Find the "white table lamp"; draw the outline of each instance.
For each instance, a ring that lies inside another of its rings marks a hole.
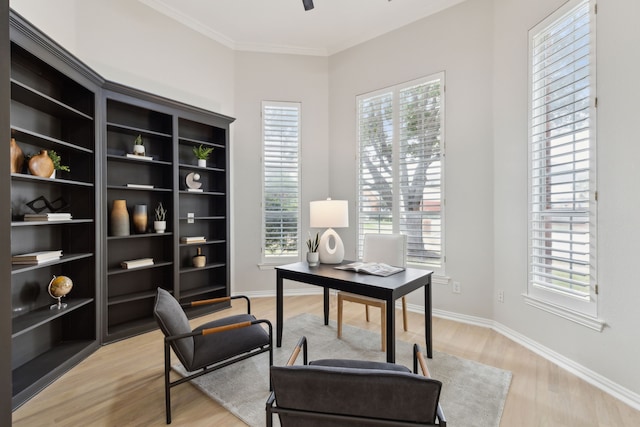
[[[348,214],[348,202],[345,200],[328,200],[314,201],[310,202],[310,228],[328,228],[321,236],[318,250],[320,263],[327,264],[338,264],[342,262],[344,258],[344,246],[340,237],[332,228],[349,227]]]

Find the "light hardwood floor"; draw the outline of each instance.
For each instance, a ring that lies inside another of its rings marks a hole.
[[[165,426],[163,375],[163,346],[161,333],[156,331],[102,347],[13,413],[13,426]],[[640,412],[630,407],[492,330],[437,318],[433,318],[434,349],[512,371],[513,377],[501,421],[501,427],[554,426],[596,427],[611,426],[640,426]],[[213,426],[236,427],[244,424],[188,383],[172,389],[173,426]],[[285,318],[305,312],[322,316],[322,296],[285,297]],[[344,315],[345,323],[379,332],[379,316],[373,309],[371,323],[365,323],[363,305],[346,303]],[[401,321],[397,333],[397,339],[424,344],[424,319],[419,313],[409,313],[409,332],[402,331]],[[252,302],[252,310],[256,317],[275,321],[275,298],[254,298]],[[214,319],[244,310],[243,304],[239,301],[230,309],[191,321],[194,326]],[[335,298],[332,298],[331,316],[335,319]]]

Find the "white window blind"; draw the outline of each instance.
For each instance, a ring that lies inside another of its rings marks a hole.
[[[443,99],[442,95],[443,75],[439,74],[369,94],[362,95],[357,98],[359,159],[358,164],[358,220],[360,257],[365,233],[406,233],[408,242],[407,252],[408,262],[442,267],[443,253],[443,227],[442,218],[443,196],[442,185]]]
[[[292,257],[297,256],[299,251],[300,209],[299,197],[300,183],[299,158],[300,134],[300,103],[270,102],[265,101],[262,106],[263,130],[263,226],[264,230],[263,251],[263,258],[267,259],[273,257]]]
[[[595,159],[594,57],[592,31],[593,25],[589,0],[571,1],[530,32],[531,87],[530,122],[530,181],[529,294],[586,314],[595,315],[596,254]]]

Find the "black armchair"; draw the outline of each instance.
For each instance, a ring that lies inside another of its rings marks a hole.
[[[307,364],[306,338],[302,336],[286,366],[272,366],[270,370],[273,390],[266,403],[266,427],[272,427],[274,414],[279,414],[281,427],[300,426],[310,427],[387,426],[446,426],[446,421],[439,403],[442,382],[430,378],[419,346],[414,345],[414,373],[404,366],[389,363],[334,359],[318,360]],[[300,351],[304,353],[304,365],[293,365]],[[424,375],[417,374],[418,363],[424,369]]]
[[[272,324],[267,320],[257,320],[250,312],[250,302],[247,297],[237,296],[190,302],[182,305],[166,290],[158,287],[154,308],[154,316],[164,335],[164,365],[166,420],[167,424],[171,423],[170,389],[187,381],[261,353],[269,351],[269,365],[273,365]],[[203,324],[192,331],[182,306],[198,306],[233,300],[241,297],[247,301],[247,314],[235,315]],[[189,375],[172,382],[170,378],[171,362],[170,348],[171,347]],[[268,331],[262,325],[267,325]]]

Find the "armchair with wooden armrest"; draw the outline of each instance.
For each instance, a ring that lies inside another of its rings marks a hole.
[[[154,316],[164,335],[164,364],[166,423],[171,424],[170,389],[185,382],[261,353],[269,352],[269,365],[273,365],[272,324],[267,320],[259,320],[250,314],[250,300],[244,296],[236,296],[212,299],[181,304],[166,290],[158,287],[154,308]],[[230,301],[235,299],[245,299],[247,303],[247,314],[233,315],[206,323],[192,330],[183,307],[193,307]],[[172,382],[170,378],[171,364],[171,350],[172,349],[189,375]]]
[[[342,359],[327,359],[314,361],[307,364],[307,348],[306,338],[302,337],[296,346],[286,366],[272,366],[270,370],[273,390],[266,403],[266,426],[273,427],[273,414],[278,414],[282,427],[299,426],[311,427],[344,426],[446,426],[446,420],[439,404],[439,399],[442,383],[429,377],[425,362],[419,347],[414,345],[414,373],[404,366],[388,363]],[[294,365],[296,358],[303,351],[303,365]],[[423,369],[424,375],[417,374],[418,363]]]

